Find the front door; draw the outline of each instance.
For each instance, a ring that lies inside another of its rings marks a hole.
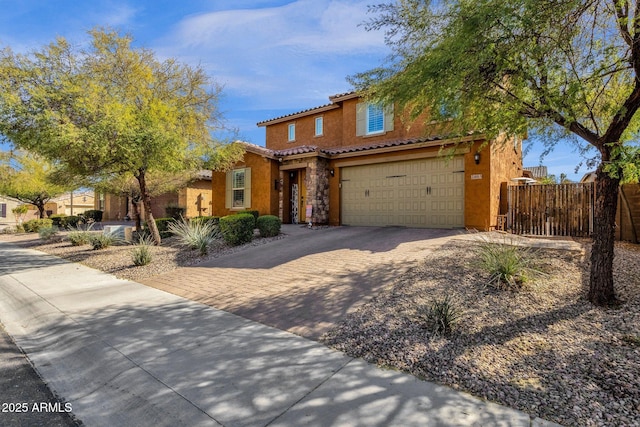
[[[290,186],[289,191],[290,197],[289,210],[291,223],[296,224],[306,222],[306,207],[305,203],[306,189],[305,178],[306,176],[305,169],[289,171],[289,184]]]

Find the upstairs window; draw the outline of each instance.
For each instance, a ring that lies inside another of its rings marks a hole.
[[[377,135],[394,130],[394,117],[393,106],[386,106],[378,104],[362,102],[356,105],[356,136],[362,136]]]
[[[323,117],[316,117],[315,120],[315,136],[322,136],[323,134]]]
[[[382,106],[378,104],[367,104],[367,115],[366,119],[367,127],[367,134],[374,134],[384,132],[384,110]]]
[[[290,142],[295,141],[295,124],[289,124],[288,127],[288,141]]]

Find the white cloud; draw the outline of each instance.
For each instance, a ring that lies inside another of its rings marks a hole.
[[[225,89],[241,96],[254,98],[257,108],[307,108],[316,104],[328,102],[327,96],[348,89],[345,76],[377,65],[387,52],[382,34],[366,31],[360,24],[367,19],[366,13],[368,1],[322,0],[298,0],[282,6],[257,9],[216,11],[189,16],[175,26],[157,51],[163,54],[202,64],[215,79],[225,85]],[[367,63],[366,68],[355,68]]]

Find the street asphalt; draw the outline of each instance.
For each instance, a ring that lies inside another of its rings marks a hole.
[[[0,320],[44,381],[59,399],[45,411],[45,425],[51,425],[67,409],[87,426],[482,426],[553,426],[545,421],[532,418],[527,414],[395,371],[382,369],[325,347],[318,343],[163,291],[125,280],[36,251],[0,242]],[[30,393],[43,384],[32,376],[33,381],[17,379],[25,394],[15,396],[33,412],[33,404],[52,400]],[[9,411],[9,417],[0,419],[1,425],[39,425],[34,423],[23,424]],[[15,346],[3,346],[3,358],[15,353]],[[5,401],[5,387],[11,381],[3,381],[1,393]]]

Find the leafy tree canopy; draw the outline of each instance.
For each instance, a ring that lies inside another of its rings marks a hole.
[[[359,89],[380,100],[396,103],[409,110],[414,118],[428,110],[432,118],[453,120],[460,132],[480,130],[494,137],[500,132],[524,134],[531,130],[542,137],[550,148],[562,137],[573,138],[585,152],[596,148],[595,164],[603,158],[609,173],[619,177],[623,163],[633,157],[627,151],[637,150],[640,119],[636,112],[640,104],[640,88],[636,80],[640,70],[640,28],[637,23],[638,8],[627,1],[613,0],[482,0],[436,1],[400,0],[394,3],[371,7],[375,17],[367,23],[367,29],[385,29],[387,42],[394,52],[385,66],[353,76],[350,80]],[[638,175],[637,166],[625,172]]]
[[[368,30],[386,30],[386,42],[393,49],[388,63],[376,69],[354,76],[350,79],[357,89],[366,93],[375,101],[397,105],[414,119],[425,113],[432,119],[447,120],[453,130],[458,132],[479,131],[492,138],[503,132],[522,135],[531,130],[546,137],[547,148],[553,147],[561,137],[573,137],[584,153],[591,151],[593,165],[597,166],[589,299],[596,304],[604,305],[616,303],[612,274],[615,219],[619,182],[637,181],[639,176],[640,88],[640,2],[627,0],[397,0],[392,3],[371,7],[375,16],[367,24]]]
[[[74,184],[62,182],[54,178],[56,170],[54,166],[39,156],[22,151],[0,152],[0,187],[0,193],[14,198],[24,203],[32,204],[38,208],[40,217],[44,217],[45,206],[51,199],[74,189]]]
[[[132,47],[132,38],[103,28],[90,31],[91,42],[88,48],[77,48],[62,38],[29,55],[14,54],[8,47],[0,52],[0,132],[16,146],[28,149],[57,162],[66,174],[84,176],[99,181],[121,175],[132,175],[138,182],[147,213],[150,216],[150,194],[146,187],[147,173],[174,173],[202,168],[206,160],[230,153],[229,151],[215,152],[223,143],[212,140],[212,132],[222,126],[217,104],[222,89],[208,77],[203,69],[182,64],[173,59],[158,60],[151,50]],[[157,244],[161,240],[153,221],[148,221]]]

